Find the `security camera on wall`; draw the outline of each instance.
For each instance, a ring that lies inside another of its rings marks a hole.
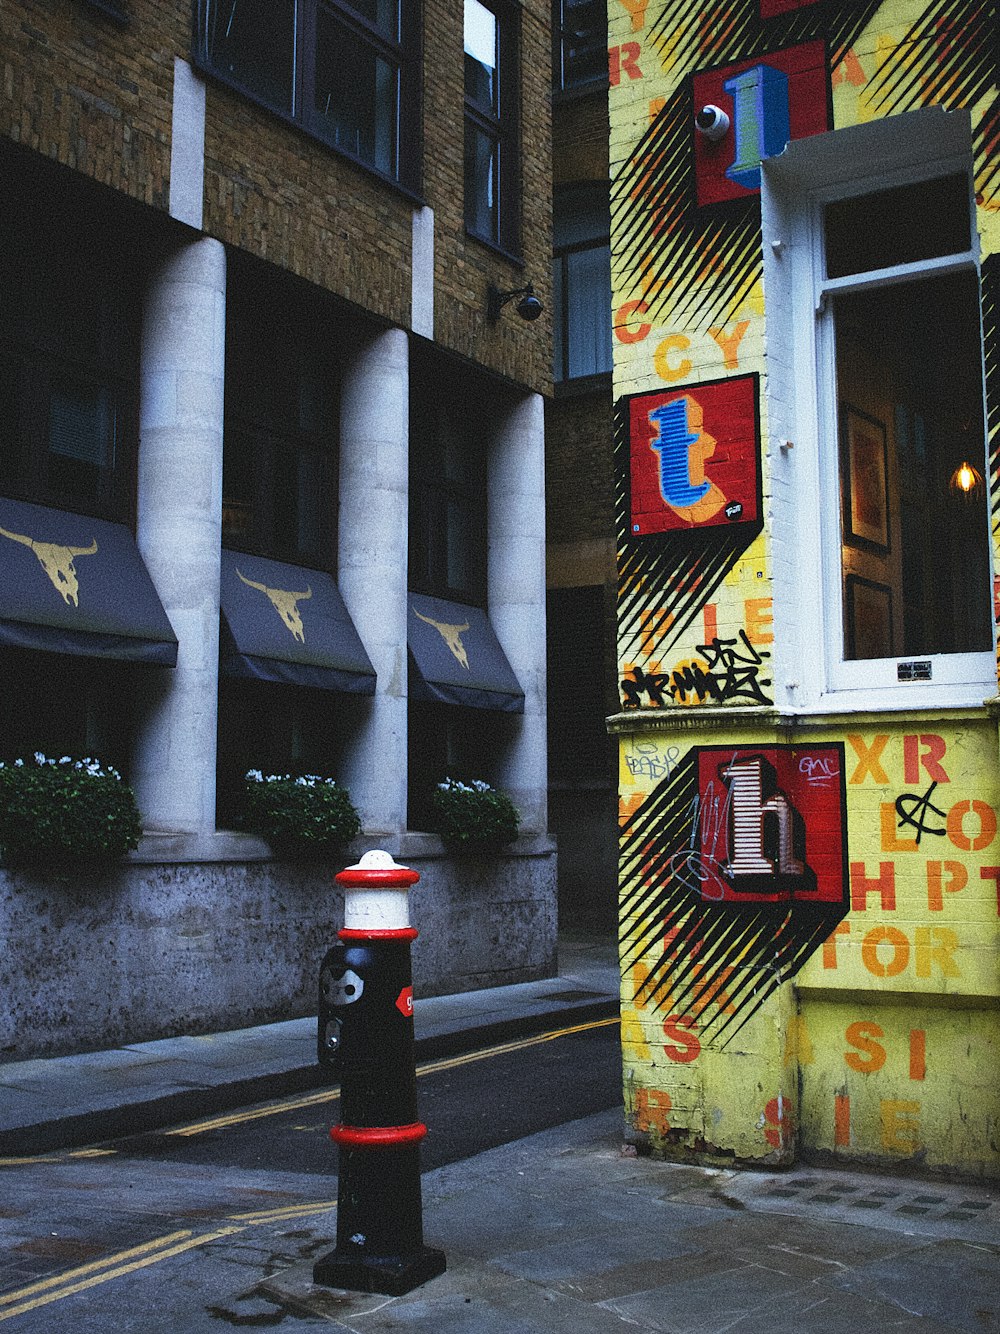
[[[712,141],[720,140],[726,133],[730,125],[730,119],[727,113],[714,104],[706,104],[695,114],[695,124],[697,131]]]

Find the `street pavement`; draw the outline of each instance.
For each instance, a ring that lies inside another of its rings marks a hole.
[[[187,1035],[72,1056],[0,1063],[0,1155],[31,1154],[142,1132],[172,1122],[321,1086],[332,1081],[317,1063],[317,1022],[315,1016],[209,1035]],[[559,940],[557,976],[537,982],[509,985],[450,996],[416,998],[414,1006],[416,1058],[433,1059],[564,1023],[569,1024],[616,1013],[619,1001],[619,977],[616,945],[608,938],[561,936]]]
[[[604,1334],[640,1330],[685,1334],[844,1334],[880,1330],[928,1334],[1000,1332],[1000,1191],[993,1185],[807,1165],[780,1173],[671,1164],[635,1155],[620,1110],[589,1116],[424,1174],[423,1238],[447,1254],[447,1272],[402,1297],[375,1296],[313,1286],[313,1262],[332,1248],[337,1227],[334,1182],[315,1175],[177,1166],[124,1160],[99,1148],[73,1149],[89,1129],[91,1145],[169,1111],[239,1095],[247,1084],[272,1097],[286,1075],[294,1084],[314,1062],[315,1021],[297,1021],[236,1034],[141,1045],[118,1052],[0,1067],[0,1153],[38,1155],[32,1163],[0,1157],[0,1322],[26,1334],[45,1334],[70,1322],[78,1334],[202,1334],[228,1326],[439,1334]],[[613,1006],[618,987],[614,950],[581,940],[563,945],[559,978],[519,988],[417,1002],[418,1056],[593,1017]]]

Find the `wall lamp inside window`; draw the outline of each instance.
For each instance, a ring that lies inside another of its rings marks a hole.
[[[967,461],[963,462],[952,474],[949,482],[949,486],[952,492],[964,498],[974,498],[982,493],[984,481],[982,474]]]
[[[504,306],[515,298],[520,297],[515,308],[519,316],[526,321],[534,321],[543,313],[544,306],[534,293],[532,284],[502,293],[495,285],[490,284],[487,291],[487,316],[492,321],[497,321]]]

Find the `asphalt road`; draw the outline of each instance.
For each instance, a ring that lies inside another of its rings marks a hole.
[[[213,1334],[229,1325],[271,1325],[285,1320],[289,1329],[321,1328],[326,1322],[280,1307],[259,1291],[264,1279],[331,1250],[335,1225],[337,1152],[328,1135],[329,1126],[339,1120],[339,1091],[332,1087],[145,1134],[80,1149],[0,1161],[0,1325],[19,1334],[47,1334],[66,1326],[81,1334]],[[423,1171],[622,1104],[618,1022],[615,1018],[576,1026],[417,1066],[419,1115],[430,1127],[420,1155]]]
[[[421,1147],[421,1168],[430,1170],[542,1130],[621,1104],[621,1056],[617,1018],[597,1024],[576,1026],[417,1066],[418,1111],[429,1132]],[[339,1120],[339,1090],[331,1090],[295,1097],[112,1143],[118,1157],[335,1176],[337,1152],[328,1137],[329,1126]]]

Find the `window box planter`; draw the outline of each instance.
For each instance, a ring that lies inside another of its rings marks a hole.
[[[286,858],[337,858],[361,829],[360,819],[347,791],[332,779],[313,775],[264,775],[258,770],[250,770],[245,777],[245,805],[242,823],[244,829],[263,838],[278,856]]]
[[[435,790],[431,799],[433,831],[440,836],[448,852],[454,856],[480,858],[496,855],[517,838],[520,821],[519,813],[507,794],[494,788],[480,779],[467,783],[447,777]]]
[[[143,828],[133,793],[115,769],[91,758],[80,759],[64,756],[57,761],[37,752],[31,757],[0,765],[0,845],[6,865],[19,869],[59,866],[95,871],[114,864],[137,846]]]

